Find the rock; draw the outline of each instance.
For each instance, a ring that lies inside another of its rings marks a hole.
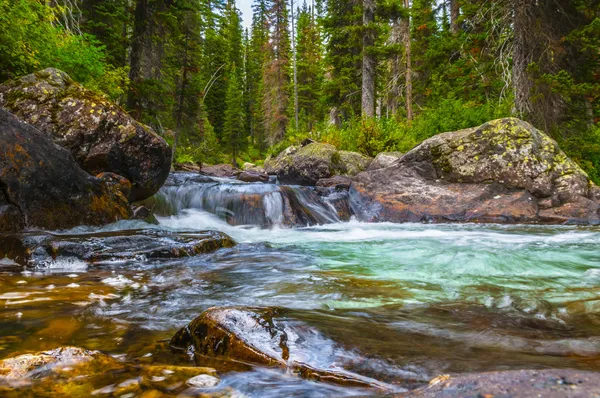
[[[568,397],[572,398],[600,396],[600,373],[565,369],[546,369],[542,370],[531,370],[503,371],[450,376],[441,376],[431,381],[429,385],[409,392],[400,396],[430,398],[439,397],[451,398],[468,397],[538,397],[557,398]]]
[[[371,163],[367,169],[369,171],[376,170],[384,168],[389,167],[396,163],[403,155],[401,152],[385,152],[378,154],[375,158]]]
[[[173,349],[186,352],[191,352],[201,357],[209,357],[268,366],[287,368],[304,378],[341,384],[375,388],[383,390],[393,390],[393,387],[369,378],[345,370],[335,363],[335,356],[323,358],[319,354],[326,356],[335,351],[333,342],[307,329],[305,325],[298,326],[284,321],[278,317],[277,310],[261,308],[213,308],[206,311],[187,326],[178,331],[169,344]],[[323,365],[330,360],[328,367]]]
[[[247,162],[243,164],[242,169],[244,171],[248,171],[255,172],[259,173],[264,174],[265,172],[264,168],[258,166],[252,163]]]
[[[133,212],[132,219],[142,220],[150,224],[158,225],[159,223],[152,211],[147,207],[142,205],[138,206],[139,205],[135,205],[131,207]]]
[[[130,231],[120,231],[92,234],[70,235],[56,235],[48,233],[31,233],[0,236],[0,257],[6,256],[23,265],[43,266],[60,257],[67,258],[76,258],[91,263],[116,260],[125,261],[134,261],[142,256],[149,259],[187,257],[209,253],[222,248],[229,248],[235,246],[235,242],[228,236],[223,233],[214,231],[200,232],[182,232],[174,233],[158,230],[134,230]]]
[[[127,178],[132,184],[130,201],[138,201],[150,197],[162,186],[170,171],[171,151],[166,142],[150,128],[135,121],[123,109],[77,84],[66,73],[51,68],[0,85],[0,105],[43,132],[57,144],[69,150],[79,165],[92,176],[104,172],[111,172]]]
[[[62,347],[57,349],[31,354],[26,354],[6,359],[0,361],[0,384],[18,385],[29,382],[33,379],[39,379],[60,371],[68,371],[73,368],[92,361],[102,364],[107,370],[118,366],[117,361],[112,358],[97,351],[92,351],[76,347]]]
[[[131,396],[177,396],[190,388],[185,383],[191,380],[196,380],[198,384],[203,381],[206,389],[219,383],[216,370],[211,368],[162,365],[149,365],[121,362],[103,353],[75,347],[62,347],[53,350],[17,356],[0,361],[0,394],[4,397],[38,396],[65,397],[116,396],[114,397]]]
[[[179,171],[196,173],[200,173],[202,168],[201,165],[189,162],[187,163],[176,163],[174,166],[175,171]]]
[[[301,147],[290,147],[281,153],[274,159],[268,159],[265,163],[265,169],[268,174],[276,175],[281,183],[314,186],[318,180],[329,178],[335,175],[347,175],[351,176],[366,169],[370,162],[370,158],[357,153],[344,151],[339,151],[332,145],[313,142]]]
[[[417,222],[455,222],[600,224],[599,212],[600,206],[594,199],[595,187],[585,173],[561,151],[556,142],[526,122],[510,118],[489,122],[477,128],[442,134],[427,140],[406,154],[391,167],[365,172],[356,176],[350,190],[352,209],[359,218],[366,221]]]
[[[80,168],[68,151],[56,145],[45,135],[33,127],[18,120],[15,116],[0,108],[0,226],[3,231],[17,231],[27,227],[35,227],[54,230],[71,228],[80,225],[100,225],[131,217],[127,198],[121,192],[124,188],[113,182],[92,177]]]
[[[125,196],[127,199],[130,195],[132,188],[131,182],[124,177],[113,173],[104,172],[97,175],[100,180],[105,182],[108,186],[113,186]]]
[[[373,159],[369,157],[356,152],[344,151],[338,151],[339,155],[342,165],[337,173],[342,174],[348,176],[354,176],[361,172],[365,171],[371,163]]]
[[[209,375],[199,375],[189,379],[186,383],[191,387],[202,388],[209,388],[216,387],[220,382],[219,378]]]
[[[330,178],[321,179],[317,181],[316,186],[319,187],[334,188],[340,190],[348,190],[352,182],[352,178],[341,176],[335,176]]]
[[[267,174],[250,171],[245,171],[241,173],[237,176],[238,180],[249,183],[254,183],[258,182],[265,183],[269,182],[269,177]]]
[[[241,172],[229,164],[218,164],[220,165],[205,166],[201,169],[201,173],[207,176],[221,178],[234,178]]]

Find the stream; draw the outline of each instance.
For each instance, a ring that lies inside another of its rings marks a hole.
[[[192,363],[189,357],[170,351],[167,342],[177,331],[208,308],[228,306],[274,307],[288,320],[308,327],[317,343],[305,354],[317,362],[334,351],[337,359],[353,372],[404,388],[414,388],[441,374],[520,369],[566,368],[600,371],[600,229],[595,227],[494,225],[367,224],[345,217],[344,191],[320,195],[310,188],[286,187],[269,184],[247,184],[175,174],[154,199],[159,226],[125,220],[102,228],[81,227],[60,233],[78,234],[159,227],[170,231],[217,230],[230,235],[239,245],[202,256],[174,259],[111,260],[91,265],[76,259],[59,257],[54,261],[25,268],[0,259],[0,358],[68,345],[100,350],[128,362],[215,366],[222,382],[205,392],[250,397],[312,397],[376,395],[376,391],[305,380],[279,369],[256,366],[241,369],[213,363]]]

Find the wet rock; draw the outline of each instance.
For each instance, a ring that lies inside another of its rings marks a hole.
[[[83,397],[94,396],[119,396],[153,394],[153,396],[177,396],[189,388],[186,382],[190,380],[204,381],[206,387],[195,388],[207,388],[211,383],[214,387],[219,381],[215,370],[211,368],[162,365],[147,365],[121,362],[103,353],[75,347],[62,347],[53,350],[17,356],[0,361],[0,394],[4,397],[39,396],[63,397],[79,396]]]
[[[158,225],[159,223],[152,211],[147,207],[142,205],[138,206],[134,205],[132,208],[132,219],[142,220],[150,224]]]
[[[563,369],[547,369],[543,370],[531,370],[505,371],[449,376],[442,376],[432,380],[428,386],[414,390],[400,396],[413,397],[445,397],[449,398],[470,397],[537,397],[560,398],[566,397],[577,398],[600,396],[600,373]]]
[[[214,231],[200,232],[182,232],[174,233],[158,230],[130,230],[92,234],[70,235],[57,235],[48,233],[38,234],[34,233],[4,236],[0,236],[0,255],[4,254],[15,261],[24,264],[42,266],[59,257],[68,258],[76,258],[91,263],[116,260],[125,261],[137,259],[141,257],[152,259],[162,259],[188,257],[212,252],[219,249],[232,247],[236,244],[231,238],[223,233]]]
[[[92,361],[106,366],[106,370],[119,366],[114,359],[97,351],[92,351],[76,347],[62,347],[57,349],[31,354],[26,354],[0,361],[0,384],[18,385],[31,382],[34,379],[39,379],[60,371],[68,371],[73,368]]]
[[[68,151],[54,144],[49,138],[33,127],[19,120],[15,116],[0,108],[0,231],[17,231],[27,227],[36,227],[48,229],[64,229],[83,224],[92,225],[105,224],[130,217],[129,205],[118,184],[91,176],[81,169]]]
[[[213,308],[206,311],[187,326],[181,329],[172,339],[170,344],[173,349],[188,352],[200,357],[216,358],[268,366],[287,368],[304,378],[341,384],[375,388],[390,391],[393,387],[369,378],[345,370],[336,364],[336,359],[334,343],[315,332],[307,329],[305,325],[298,325],[284,319],[275,309],[255,308]],[[323,357],[314,358],[312,354]]]
[[[258,182],[263,183],[267,183],[269,182],[269,178],[268,174],[251,171],[245,171],[241,173],[237,176],[238,180],[249,183],[256,183]]]
[[[170,170],[171,158],[171,151],[166,142],[149,127],[136,122],[123,109],[77,84],[65,73],[56,69],[50,68],[0,85],[0,105],[43,132],[57,144],[70,151],[73,157],[81,167],[91,175],[96,175],[102,172],[111,172],[127,178],[132,184],[131,201],[143,200],[157,192],[167,177]]]
[[[265,169],[268,174],[277,175],[281,183],[314,186],[318,180],[329,178],[335,175],[345,175],[352,176],[366,169],[372,159],[358,153],[343,151],[339,151],[332,145],[313,142],[301,147],[290,147],[281,153],[274,159],[268,159],[265,163]]]
[[[324,179],[320,179],[316,184],[317,187],[334,188],[338,190],[348,190],[352,182],[352,178],[341,176],[335,176],[333,177]]]
[[[130,196],[132,188],[131,182],[124,177],[113,173],[104,172],[96,176],[98,178],[109,186],[112,186],[122,193],[126,198]]]
[[[389,167],[395,164],[403,155],[401,152],[384,152],[377,155],[373,160],[369,166],[367,170],[369,171],[376,170],[384,168]]]
[[[406,154],[391,167],[362,173],[356,176],[350,192],[353,210],[363,221],[417,222],[460,222],[600,224],[599,205],[593,198],[594,186],[586,174],[560,150],[556,142],[529,124],[517,119],[502,119],[487,123],[477,128],[442,134],[427,140]]]
[[[221,178],[235,178],[241,171],[228,164],[218,164],[220,165],[206,166],[202,167],[201,173],[207,176]]]
[[[220,380],[216,377],[208,375],[199,375],[189,379],[186,383],[190,386],[198,388],[211,388],[216,386],[219,384]]]

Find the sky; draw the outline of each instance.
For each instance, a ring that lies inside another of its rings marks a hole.
[[[240,9],[243,15],[244,23],[243,21],[243,26],[246,28],[251,26],[252,16],[252,10],[251,8],[253,0],[236,0],[237,7]]]

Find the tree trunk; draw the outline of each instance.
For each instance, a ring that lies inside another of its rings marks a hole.
[[[292,38],[293,72],[294,94],[294,106],[295,128],[297,132],[299,125],[299,108],[298,89],[297,66],[296,40],[295,24],[294,15],[294,1],[290,0],[291,8],[291,28]]]
[[[375,78],[377,62],[373,49],[375,42],[375,29],[373,25],[375,21],[375,0],[363,0],[363,23],[364,27],[363,46],[362,88],[362,111],[363,117],[371,118],[375,116]]]
[[[532,113],[531,94],[533,83],[527,71],[528,66],[532,61],[530,49],[528,49],[528,38],[527,36],[528,24],[531,20],[528,15],[528,8],[535,7],[534,0],[514,0],[514,19],[513,23],[514,29],[513,60],[513,69],[512,71],[513,77],[514,102],[516,115],[523,118]]]
[[[130,66],[129,77],[131,84],[128,94],[127,101],[127,107],[132,116],[136,119],[140,118],[142,110],[139,95],[135,86],[141,81],[142,57],[144,40],[143,39],[146,31],[148,8],[148,0],[137,0],[134,17],[134,27],[130,57]]]
[[[460,7],[459,0],[450,0],[450,27],[451,33],[456,36],[459,32],[459,27],[458,20],[460,13]]]
[[[410,126],[412,124],[413,116],[413,109],[412,78],[411,42],[410,21],[410,4],[409,0],[404,0],[404,5],[407,11],[407,15],[402,22],[403,32],[403,36],[405,48],[406,65],[405,72],[406,105],[407,119]]]

